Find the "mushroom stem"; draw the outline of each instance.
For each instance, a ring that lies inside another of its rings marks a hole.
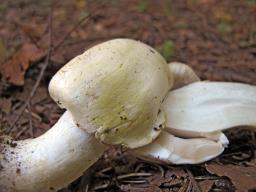
[[[96,139],[85,131],[77,127],[72,118],[71,114],[67,111],[51,129],[40,137],[33,139],[29,139],[21,141],[10,141],[0,145],[0,187],[1,191],[22,191],[26,192],[55,191],[67,185],[83,174],[83,172],[99,159],[107,147],[96,141]]]

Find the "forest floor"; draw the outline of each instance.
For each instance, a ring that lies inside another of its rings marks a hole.
[[[32,138],[41,135],[54,124],[63,112],[49,97],[47,87],[50,79],[59,68],[72,58],[95,44],[114,38],[123,37],[140,40],[156,48],[169,61],[178,61],[190,65],[203,80],[227,81],[247,83],[256,85],[256,0],[228,0],[224,1],[212,0],[128,0],[92,0],[56,1],[52,6],[52,1],[20,0],[12,1],[2,0],[0,6],[0,127],[1,134],[8,134],[16,139]],[[110,191],[159,192],[176,191],[180,192],[195,191],[229,192],[234,191],[256,191],[256,134],[245,127],[241,127],[233,131],[227,131],[227,135],[230,140],[230,145],[221,156],[209,162],[197,165],[186,165],[178,166],[150,163],[130,156],[124,148],[113,148],[104,154],[104,156],[81,177],[60,192]],[[39,76],[41,70],[46,67],[45,71]],[[40,81],[39,87],[34,85]]]

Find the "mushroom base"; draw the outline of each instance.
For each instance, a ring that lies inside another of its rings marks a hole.
[[[36,192],[56,191],[64,187],[83,174],[83,172],[99,159],[107,147],[100,143],[90,135],[76,126],[69,112],[65,112],[58,122],[47,132],[43,135],[35,139],[29,139],[21,141],[8,141],[0,145],[0,187],[1,191],[13,191]]]

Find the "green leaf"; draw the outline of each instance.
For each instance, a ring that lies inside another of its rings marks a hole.
[[[147,10],[148,6],[148,0],[140,0],[138,3],[137,8],[138,12],[143,13]]]
[[[233,29],[231,25],[225,22],[222,22],[218,24],[217,27],[217,31],[222,34],[227,34],[231,33]]]
[[[175,43],[173,41],[169,40],[167,41],[166,41],[161,45],[159,46],[157,50],[161,53],[166,60],[168,60],[172,57],[174,56],[175,52]]]

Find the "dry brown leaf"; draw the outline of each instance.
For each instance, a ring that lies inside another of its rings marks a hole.
[[[246,166],[232,165],[227,165],[211,164],[207,164],[206,167],[207,171],[211,173],[212,174],[216,174],[219,176],[225,176],[229,178],[235,186],[237,190],[243,192],[251,190],[256,189],[256,167],[254,166],[244,167]]]
[[[19,24],[21,29],[25,35],[29,37],[33,40],[37,40],[41,38],[46,29],[46,25],[44,24],[40,24],[40,25],[34,22],[30,23],[23,23]]]
[[[1,72],[4,77],[8,80],[8,82],[19,86],[24,85],[24,76],[26,71],[31,63],[35,62],[41,59],[44,55],[43,51],[37,48],[34,44],[30,43],[25,43],[13,56],[12,58],[1,65]]]
[[[210,191],[210,190],[212,187],[214,183],[214,180],[203,180],[205,181],[201,181],[200,180],[199,185],[201,189],[201,191],[206,192]]]
[[[9,99],[1,98],[0,103],[0,111],[2,111],[7,114],[9,114],[11,110],[11,104],[12,106],[11,99]]]
[[[187,173],[183,170],[185,169],[179,168],[172,168],[172,169],[171,173],[177,177],[178,178],[186,178],[187,177]]]

